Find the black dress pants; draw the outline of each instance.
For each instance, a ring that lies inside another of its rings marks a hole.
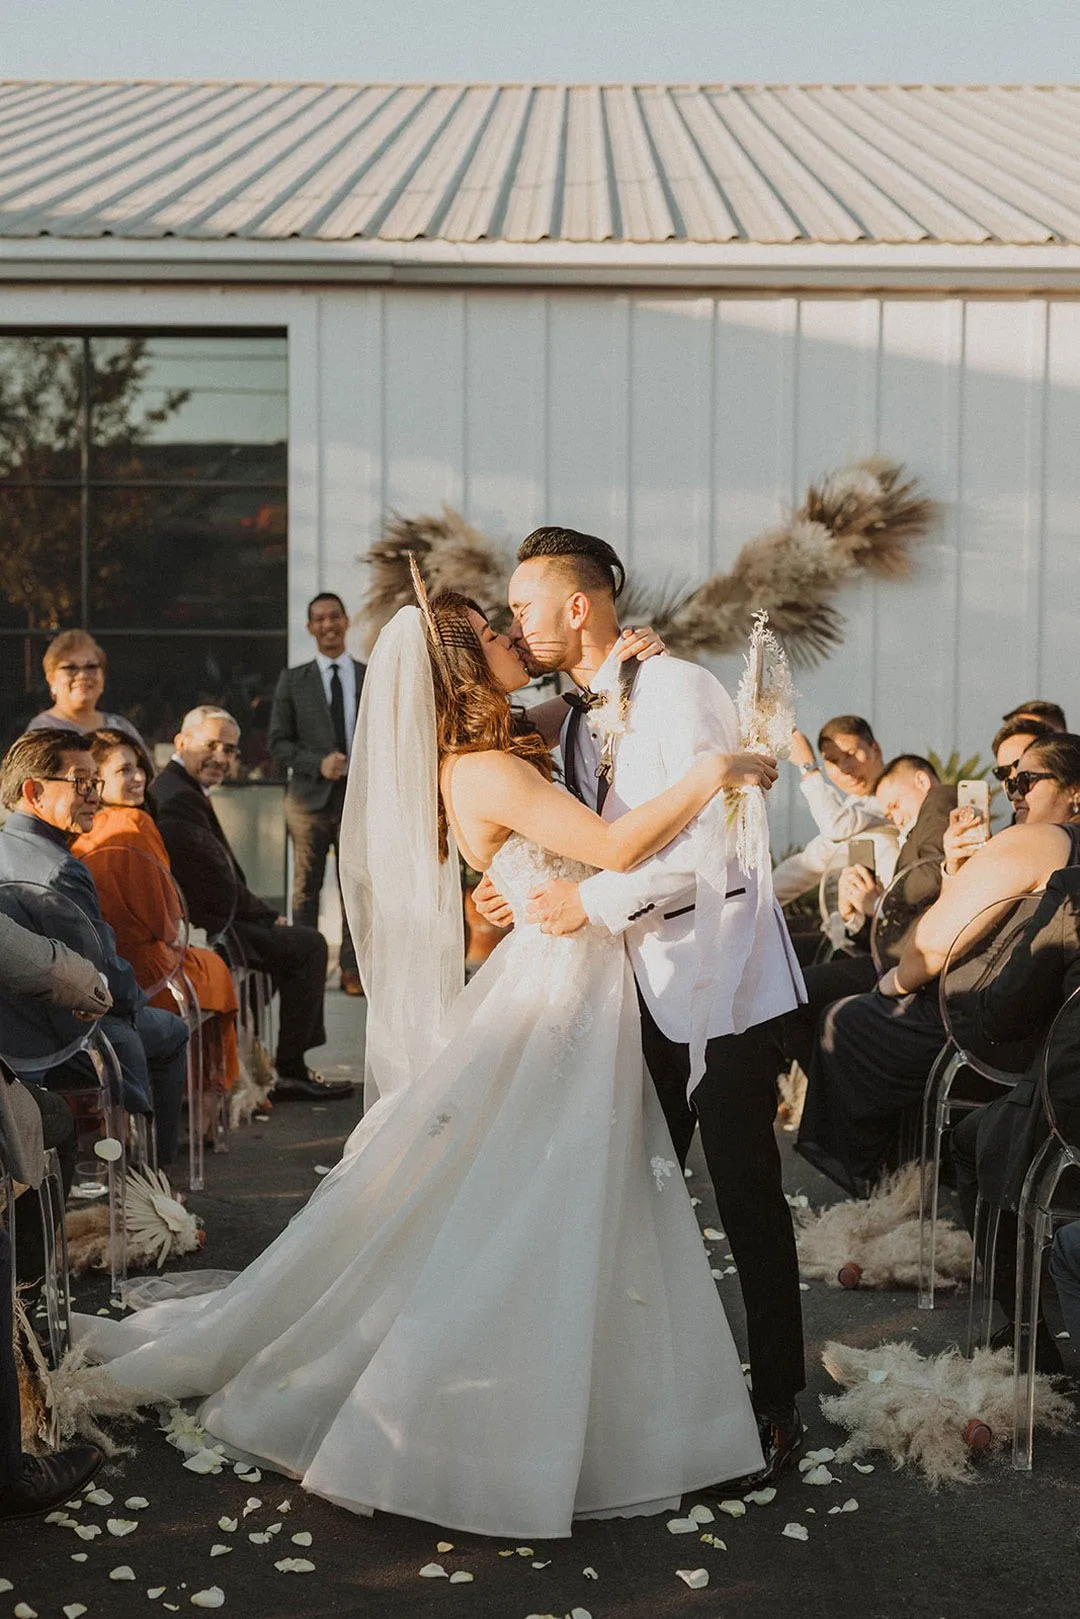
[[[860,952],[850,955],[841,953],[827,961],[814,964],[803,968],[808,1001],[784,1016],[785,1053],[788,1059],[798,1061],[804,1072],[809,1073],[813,1053],[822,1017],[830,1005],[841,998],[870,991],[875,987],[877,976],[870,952]]]
[[[237,922],[232,928],[242,947],[247,965],[269,973],[280,996],[279,1038],[275,1064],[281,1077],[303,1078],[306,1072],[305,1052],[326,1042],[323,1011],[327,963],[327,942],[316,929],[304,926]]]
[[[17,1370],[14,1350],[12,1296],[12,1257],[10,1240],[6,1230],[0,1225],[0,1492],[12,1487],[20,1480],[22,1470],[21,1429],[21,1412]],[[16,1224],[22,1222],[22,1213],[19,1209]],[[29,1195],[24,1193],[20,1203]]]
[[[329,803],[321,810],[306,809],[287,794],[285,801],[286,824],[293,843],[294,874],[292,896],[292,917],[295,924],[312,928],[318,925],[319,905],[329,851],[333,850],[337,867],[340,873],[340,850],[339,841],[346,782],[334,783]],[[356,957],[338,879],[342,934],[340,964],[342,971],[356,971]]]
[[[782,1060],[781,1018],[707,1042],[705,1073],[689,1103],[686,1096],[690,1067],[688,1046],[665,1037],[641,1001],[643,1049],[680,1165],[684,1167],[696,1125],[700,1128],[702,1145],[716,1197],[719,1213],[739,1275],[746,1312],[754,1405],[759,1411],[789,1406],[806,1383],[798,1263],[791,1215],[783,1191],[780,1156],[774,1130],[777,1102],[777,1077]]]

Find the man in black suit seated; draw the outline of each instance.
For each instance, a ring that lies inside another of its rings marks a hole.
[[[897,964],[918,915],[936,900],[941,888],[941,863],[944,857],[943,840],[957,799],[956,786],[942,785],[932,764],[920,755],[903,753],[889,762],[874,786],[873,795],[902,838],[895,876],[931,861],[903,884],[904,915],[909,918],[883,952],[891,966]],[[788,1017],[787,1053],[808,1072],[821,1015],[836,999],[873,990],[877,976],[869,944],[871,921],[883,894],[882,883],[864,866],[847,866],[840,876],[837,905],[851,942],[851,952],[804,969],[808,1001]]]
[[[275,691],[268,735],[270,756],[290,769],[285,805],[286,821],[293,842],[294,872],[292,910],[294,923],[317,927],[320,898],[329,850],[340,863],[339,839],[349,755],[366,667],[345,652],[349,618],[340,596],[323,591],[308,604],[307,627],[317,647],[315,659],[282,672]],[[347,995],[363,994],[354,949],[343,904],[341,906],[340,986]]]
[[[1032,1068],[1008,1093],[965,1116],[950,1136],[959,1198],[969,1230],[973,1228],[977,1192],[1001,1208],[993,1292],[1008,1320],[993,1340],[995,1347],[1012,1346],[1015,1296],[1016,1208],[1026,1172],[1048,1133],[1040,1098],[1041,1053]],[[998,976],[978,995],[978,1030],[991,1042],[1011,1041],[1034,1034],[1045,1036],[1060,1007],[1080,985],[1080,867],[1071,866],[1052,874],[1038,907]],[[1080,1015],[1056,1031],[1048,1076],[1055,1103],[1069,1139],[1076,1139],[1080,1124]],[[1050,1373],[1062,1370],[1061,1354],[1045,1323],[1040,1320],[1036,1345],[1036,1367]]]
[[[291,924],[251,892],[217,817],[208,794],[228,776],[238,754],[240,727],[225,710],[203,705],[187,713],[175,741],[175,755],[154,781],[159,823],[175,877],[185,896],[192,922],[213,935],[228,927],[239,943],[246,964],[269,973],[281,997],[275,1095],[300,1096],[324,1101],[352,1095],[352,1084],[328,1082],[306,1064],[305,1052],[324,1043],[323,1002],[327,965],[327,944],[313,927]]]

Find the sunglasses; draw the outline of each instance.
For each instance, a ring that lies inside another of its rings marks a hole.
[[[1010,799],[1017,799],[1026,797],[1036,782],[1042,780],[1054,780],[1058,779],[1051,773],[1023,770],[1017,772],[1006,780],[1003,788]]]
[[[73,787],[77,796],[86,799],[100,796],[105,786],[102,778],[96,777],[46,776],[38,779],[43,781],[65,783]]]
[[[995,779],[1001,783],[1007,782],[1014,768],[1014,765],[997,765],[992,768],[991,773]]]

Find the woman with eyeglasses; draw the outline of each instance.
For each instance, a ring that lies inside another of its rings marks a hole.
[[[159,983],[175,964],[175,948],[168,943],[175,926],[175,899],[168,876],[171,862],[152,814],[147,791],[155,773],[145,748],[118,728],[107,727],[86,738],[102,783],[101,804],[90,830],[82,833],[72,845],[72,853],[88,865],[97,887],[103,915],[115,931],[119,953],[130,962],[142,988]],[[208,1052],[212,1074],[225,1089],[231,1089],[240,1073],[235,1020],[239,1004],[231,975],[225,961],[212,950],[187,946],[182,963],[201,1011],[212,1014],[202,1028],[203,1051]],[[150,1003],[173,1012],[175,1004],[168,989],[161,990]],[[126,861],[119,851],[135,851]]]
[[[1054,871],[1080,865],[1080,736],[1055,733],[1032,741],[1003,785],[1014,809],[1014,824],[972,846],[970,822],[957,820],[944,839],[943,883],[939,899],[920,917],[898,966],[886,973],[874,991],[837,1002],[825,1014],[812,1064],[797,1150],[854,1196],[867,1196],[879,1176],[905,1111],[919,1104],[931,1066],[946,1037],[938,1002],[937,980],[955,940],[978,918],[966,949],[991,937],[1002,920],[995,903],[1041,891]]]
[[[146,751],[146,745],[135,726],[122,715],[107,712],[98,706],[103,693],[108,660],[104,651],[86,631],[74,629],[59,633],[47,646],[43,659],[44,672],[53,700],[52,706],[36,715],[27,725],[27,730],[47,728],[72,730],[84,734],[108,728],[121,731]]]

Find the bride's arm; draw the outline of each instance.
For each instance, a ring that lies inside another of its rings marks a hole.
[[[679,780],[656,797],[608,824],[576,799],[545,780],[531,765],[513,756],[493,751],[459,756],[453,771],[452,788],[454,814],[472,842],[495,840],[500,829],[512,830],[553,852],[602,869],[625,872],[664,847],[725,787],[769,784],[776,777],[773,761],[755,754],[710,754],[695,762]]]

